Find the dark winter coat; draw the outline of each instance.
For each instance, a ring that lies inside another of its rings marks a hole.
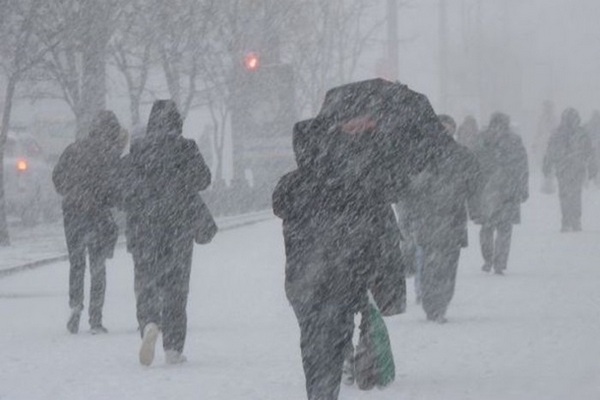
[[[124,179],[130,182],[124,184],[123,205],[128,216],[127,239],[129,251],[153,250],[165,243],[158,243],[159,237],[169,237],[173,240],[194,237],[197,226],[201,205],[200,191],[205,189],[211,183],[211,174],[195,142],[181,135],[181,118],[175,109],[172,115],[162,111],[160,107],[154,107],[149,122],[147,136],[135,141],[131,148],[130,153],[124,161]]]
[[[421,245],[433,245],[438,247],[447,245],[464,247],[468,245],[467,225],[468,215],[473,219],[479,219],[479,197],[481,186],[479,164],[473,153],[465,147],[457,143],[450,137],[446,135],[444,139],[448,142],[444,147],[444,151],[434,164],[429,167],[415,178],[409,186],[404,204],[417,241]]]
[[[374,190],[368,183],[376,181],[360,174],[365,171],[349,173],[350,168],[339,164],[339,159],[331,154],[332,158],[322,157],[319,151],[313,151],[316,138],[302,133],[315,121],[303,121],[295,126],[294,147],[299,168],[281,178],[273,194],[273,212],[283,220],[283,229],[286,251],[286,292],[291,302],[310,302],[315,304],[327,300],[358,307],[358,302],[364,298],[366,288],[370,287],[385,315],[402,312],[404,308],[404,278],[399,247],[399,237],[392,210],[386,201],[384,190]],[[359,143],[346,143],[344,135],[334,139],[341,145],[336,149],[344,153]]]
[[[459,127],[457,131],[456,138],[457,142],[466,147],[470,150],[475,150],[479,145],[480,138],[478,125],[474,118],[469,116],[464,119],[463,123]]]
[[[342,124],[354,118],[368,116],[376,122],[376,127],[365,137],[361,146],[364,150],[361,154],[371,153],[371,157],[376,161],[364,165],[360,160],[352,161],[356,165],[371,169],[370,176],[391,175],[391,181],[395,183],[397,190],[406,182],[408,175],[417,173],[424,169],[440,151],[439,135],[444,129],[426,96],[411,90],[405,85],[380,79],[374,79],[341,86],[328,91],[319,114],[315,119],[323,135],[336,130]],[[344,162],[354,157],[354,153],[348,152],[342,156]],[[321,144],[322,149],[327,144]],[[387,176],[380,179],[388,179]]]
[[[482,185],[479,203],[480,211],[480,219],[476,220],[477,223],[509,223],[516,224],[520,223],[520,204],[527,200],[529,195],[528,182],[529,177],[528,158],[520,136],[512,132],[508,126],[491,127],[482,133],[482,143],[475,153],[480,166]]]
[[[112,256],[118,233],[110,209],[116,205],[118,197],[118,168],[121,149],[118,140],[120,128],[118,121],[112,112],[105,111],[100,113],[93,122],[89,136],[68,146],[61,155],[53,171],[53,180],[56,190],[62,197],[62,203],[63,213],[88,222],[89,226],[87,232],[95,234],[95,238],[103,243],[107,256]]]
[[[559,182],[567,182],[582,186],[587,174],[591,178],[596,176],[597,172],[597,161],[591,139],[587,133],[582,128],[576,127],[571,129],[564,127],[560,127],[551,137],[549,141],[547,151],[544,160],[544,166],[543,171],[545,176],[549,176],[554,169]]]

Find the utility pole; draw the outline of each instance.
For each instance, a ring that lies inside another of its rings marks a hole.
[[[439,6],[438,10],[439,20],[439,53],[440,73],[439,77],[440,89],[440,107],[443,112],[447,112],[448,92],[448,33],[447,10],[447,5],[446,0],[439,0]]]
[[[398,5],[397,0],[387,0],[387,57],[390,70],[389,72],[391,76],[392,80],[397,80],[399,76],[399,50],[398,27]]]
[[[481,122],[486,116],[487,109],[485,105],[484,75],[483,56],[483,45],[484,41],[483,34],[483,17],[482,0],[477,0],[476,9],[476,57],[477,79],[477,84],[479,108],[479,118]]]

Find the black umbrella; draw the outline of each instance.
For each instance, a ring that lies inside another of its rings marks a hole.
[[[432,162],[445,142],[442,134],[443,128],[427,97],[411,90],[405,85],[380,79],[372,79],[348,84],[330,89],[327,93],[319,114],[313,119],[299,122],[294,128],[294,145],[297,159],[301,158],[305,162],[317,164],[319,159],[330,168],[336,169],[347,167],[349,163],[359,164],[370,170],[377,169],[376,175],[391,174],[394,181],[399,182],[406,180],[411,175],[419,172]],[[361,127],[365,127],[364,132],[357,132]],[[369,176],[374,175],[371,170]]]

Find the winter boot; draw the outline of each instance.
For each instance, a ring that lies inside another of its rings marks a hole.
[[[67,323],[67,327],[68,331],[72,334],[77,334],[79,329],[80,318],[82,309],[82,307],[75,307],[71,309],[71,314],[69,318]]]
[[[174,350],[165,350],[165,360],[167,364],[173,365],[185,363],[187,359],[181,352]]]
[[[143,333],[142,344],[139,353],[139,360],[141,364],[147,366],[151,365],[154,359],[155,353],[155,347],[158,336],[160,332],[158,326],[154,323],[148,323],[144,328]]]
[[[90,333],[93,335],[100,334],[104,334],[108,333],[108,331],[103,325],[99,324],[95,325],[93,325],[90,330]]]
[[[342,383],[349,386],[353,385],[355,381],[355,376],[354,363],[353,359],[345,359],[342,368]]]

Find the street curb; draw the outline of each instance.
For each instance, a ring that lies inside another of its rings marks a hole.
[[[44,266],[69,260],[67,254],[60,255],[30,262],[0,270],[0,279],[17,273],[32,270]],[[219,231],[224,231],[241,228],[263,222],[273,218],[273,214],[264,212],[266,213],[258,213],[250,217],[252,219],[243,221],[229,223],[224,226],[219,226]],[[117,247],[125,247],[125,241],[120,241],[117,245]],[[219,225],[218,218],[217,219],[217,225]],[[244,217],[244,215],[240,215],[240,217]]]

